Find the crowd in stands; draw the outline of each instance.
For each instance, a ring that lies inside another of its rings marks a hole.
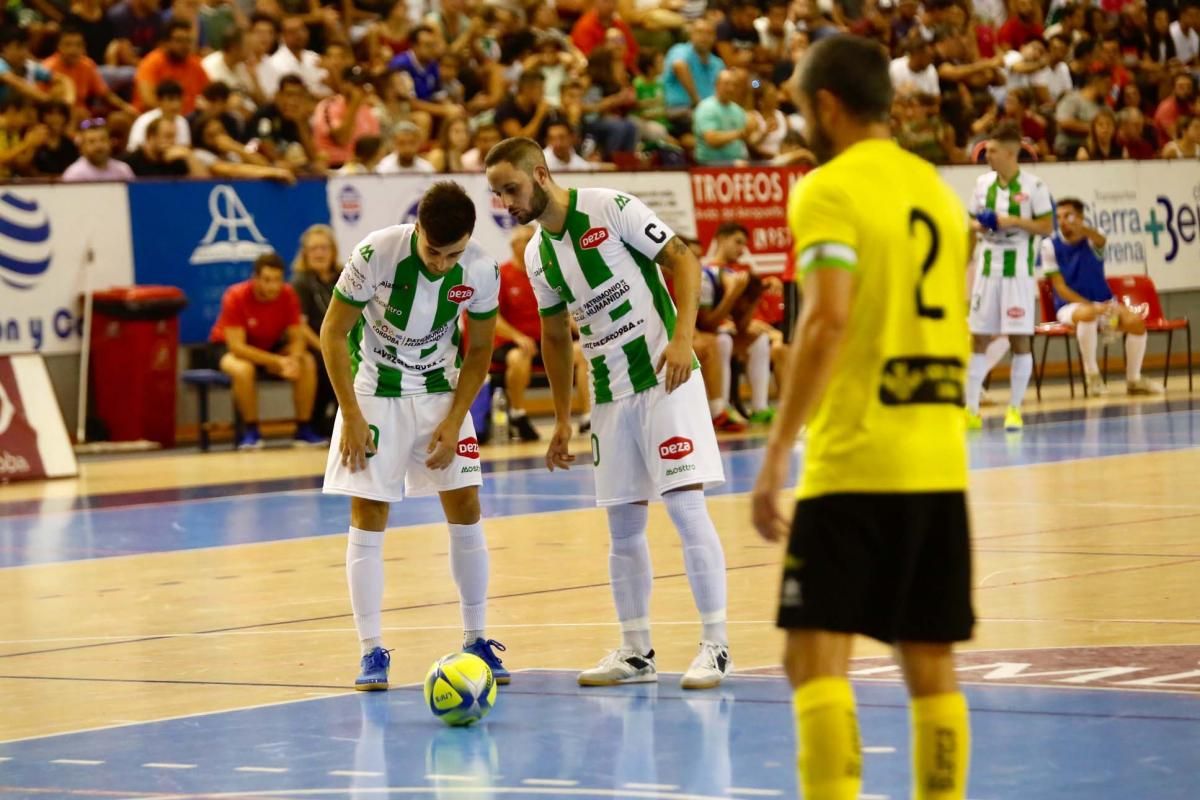
[[[1200,48],[1200,0],[1045,0],[657,0],[126,0],[33,0],[6,3],[0,37],[0,178],[127,179],[132,176],[258,177],[283,181],[338,172],[478,171],[487,148],[504,135],[537,137],[558,169],[764,162],[795,163],[812,160],[788,80],[811,42],[842,30],[876,39],[893,54],[894,132],[902,146],[938,164],[980,161],[985,133],[1004,120],[1020,125],[1028,160],[1200,157],[1200,118],[1196,87]]]

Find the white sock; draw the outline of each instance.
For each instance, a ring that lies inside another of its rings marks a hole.
[[[771,344],[769,336],[764,333],[753,342],[748,349],[747,371],[751,387],[752,398],[751,405],[753,411],[768,409],[768,400],[771,370]]]
[[[1082,321],[1076,323],[1076,335],[1080,349],[1085,371],[1088,376],[1094,376],[1100,373],[1097,360],[1098,324],[1094,319],[1093,321]]]
[[[448,524],[450,535],[450,556],[451,570],[459,592],[462,621],[465,635],[475,634],[470,641],[480,637],[485,629],[489,563],[489,556],[481,522],[470,524]]]
[[[610,536],[610,553],[609,560],[611,587],[622,634],[622,648],[631,649],[643,655],[651,650],[649,603],[652,589],[652,572],[646,532],[648,516],[648,506],[636,504],[623,504],[606,508]]]
[[[684,560],[694,599],[701,616],[704,640],[727,645],[726,618],[726,567],[722,544],[707,509],[704,494],[700,489],[667,492],[663,498],[669,515],[682,540]]]
[[[720,416],[726,410],[727,404],[726,398],[722,397],[723,398],[710,399],[708,402],[710,410],[710,414],[714,419]]]
[[[1033,371],[1033,358],[1031,353],[1015,354],[1012,358],[1010,374],[1011,390],[1010,406],[1020,409]]]
[[[1009,350],[1010,344],[1007,337],[999,337],[991,341],[986,348],[985,353],[987,360],[987,367],[985,375],[993,370]]]
[[[1132,382],[1141,379],[1141,369],[1146,351],[1148,337],[1146,333],[1141,334],[1130,334],[1126,336],[1125,350],[1126,354],[1126,373],[1127,381]]]
[[[347,544],[346,561],[346,570],[355,624],[364,655],[375,648],[382,646],[381,619],[384,579],[382,548],[384,533],[350,527]]]
[[[978,415],[983,382],[988,372],[986,354],[972,353],[969,361],[966,388],[966,408],[973,413]]]
[[[521,409],[514,408],[509,410],[510,417],[514,419],[526,416],[526,409]]]
[[[726,402],[730,396],[731,385],[733,337],[726,333],[719,333],[716,337],[716,346],[718,354],[718,361],[721,371],[721,389],[720,398]]]

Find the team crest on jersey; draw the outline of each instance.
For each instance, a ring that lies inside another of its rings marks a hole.
[[[462,457],[476,460],[480,458],[480,447],[478,441],[475,437],[469,437],[461,440],[457,444],[457,454]]]
[[[1017,203],[1023,203],[1029,199],[1029,195],[1027,193],[1021,192],[1012,197],[1012,200]]]
[[[1018,306],[1007,308],[1006,315],[1012,319],[1022,319],[1025,315],[1025,309]]]
[[[581,249],[594,249],[604,242],[608,238],[609,234],[607,229],[602,227],[595,227],[588,230],[579,240],[579,245]]]
[[[681,459],[689,455],[693,452],[693,443],[691,439],[680,436],[674,436],[659,444],[659,451],[660,457],[664,459],[677,460]]]
[[[458,304],[465,302],[471,298],[474,293],[474,289],[469,286],[460,284],[448,290],[447,295],[447,299],[451,302]]]

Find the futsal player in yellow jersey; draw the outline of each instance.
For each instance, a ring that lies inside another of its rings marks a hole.
[[[967,342],[964,265],[967,261],[968,230],[965,210],[931,165],[893,144],[888,124],[892,95],[887,56],[876,43],[842,34],[822,40],[807,51],[798,80],[798,96],[812,147],[824,164],[797,184],[789,203],[789,220],[803,277],[803,310],[792,346],[782,402],[752,499],[754,525],[768,541],[790,536],[782,584],[778,624],[788,631],[784,665],[794,692],[802,796],[807,800],[857,800],[861,787],[861,757],[853,693],[847,677],[853,635],[862,634],[895,646],[912,699],[914,794],[918,800],[965,799],[969,744],[968,711],[954,674],[952,643],[970,638],[972,627],[967,479],[963,404]],[[808,424],[803,473],[793,520],[780,511],[779,501],[796,435]]]

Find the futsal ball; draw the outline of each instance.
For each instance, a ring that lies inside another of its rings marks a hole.
[[[487,715],[495,703],[497,692],[497,686],[490,668],[481,658],[472,654],[460,652],[445,656],[434,663],[428,672],[424,684],[424,695],[427,706],[433,715],[450,726],[463,726],[473,724]]]

